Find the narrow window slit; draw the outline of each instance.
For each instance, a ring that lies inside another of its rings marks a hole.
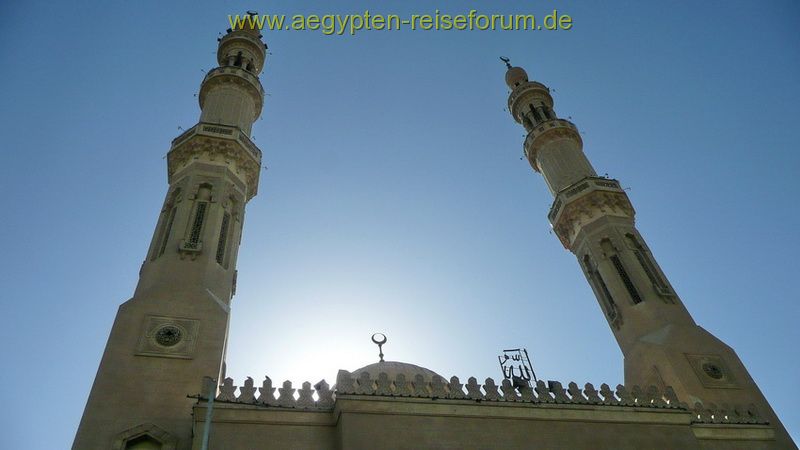
[[[226,253],[226,248],[228,236],[228,231],[230,219],[230,214],[226,213],[223,216],[219,237],[218,245],[216,253],[216,260],[218,264],[222,265],[227,268],[227,265],[224,265]]]
[[[638,304],[642,302],[642,300],[638,292],[617,255],[609,257],[627,290],[630,295],[632,300],[634,304]]]
[[[208,203],[206,202],[201,202],[197,204],[197,206],[194,221],[191,229],[189,238],[185,245],[188,248],[194,249],[197,248],[200,241],[201,232]]]
[[[590,282],[598,292],[603,306],[609,319],[613,322],[617,317],[617,310],[616,305],[610,292],[601,275],[593,265],[589,256],[585,254],[583,261],[585,269],[588,273]]]
[[[639,263],[647,276],[658,292],[665,295],[672,295],[671,291],[665,280],[660,276],[659,272],[651,258],[646,252],[643,246],[638,242],[634,236],[630,234],[625,234],[632,246],[632,250]]]
[[[161,244],[157,254],[153,259],[160,256],[164,254],[169,238],[173,224],[176,213],[176,207],[172,207],[169,213],[168,219],[161,236]]]

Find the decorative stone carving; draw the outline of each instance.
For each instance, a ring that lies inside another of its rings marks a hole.
[[[721,418],[722,416],[723,415],[719,414],[719,409],[715,403],[711,402],[709,402],[707,407],[710,414],[711,423],[720,423],[722,422]]]
[[[160,316],[147,316],[143,332],[139,340],[137,351],[138,355],[154,356],[189,359],[193,356],[199,325],[199,320]]]
[[[550,390],[553,394],[556,403],[571,403],[571,399],[566,395],[566,392],[561,383],[557,381],[549,382],[550,386]]]
[[[546,385],[543,380],[538,380],[536,383],[535,391],[537,395],[539,402],[544,403],[554,403],[555,401],[551,395]]]
[[[401,373],[396,376],[395,383],[395,395],[398,396],[406,397],[414,395],[414,389],[410,381],[406,380],[405,375]]]
[[[466,385],[467,393],[467,397],[474,400],[483,400],[484,396],[477,381],[475,377],[470,377]]]
[[[414,388],[414,396],[421,397],[430,397],[430,392],[424,378],[421,374],[416,374],[414,380],[413,384]]]
[[[256,389],[254,386],[254,382],[251,377],[247,377],[244,386],[239,387],[240,393],[238,400],[239,402],[246,403],[253,403],[256,401],[254,396]]]
[[[529,385],[524,385],[519,387],[520,397],[520,401],[525,402],[535,402],[536,400],[534,395],[533,390]]]
[[[278,389],[279,393],[279,396],[277,400],[277,405],[283,407],[293,407],[297,404],[294,395],[295,389],[293,389],[291,381],[283,381],[283,387]]]
[[[332,408],[334,404],[333,393],[330,389],[330,387],[324,379],[314,385],[318,396],[317,405],[319,408],[326,409]]]
[[[355,394],[366,395],[370,395],[375,393],[375,390],[373,386],[373,383],[368,372],[361,372],[358,379],[358,383],[355,390]]]
[[[629,389],[619,383],[617,386],[617,396],[619,399],[619,404],[623,406],[636,406],[636,396],[627,390]],[[637,388],[639,386],[634,386]]]
[[[375,395],[381,395],[390,396],[393,394],[392,389],[392,383],[389,379],[387,374],[383,372],[378,374],[378,378],[376,381],[376,386]]]
[[[647,390],[645,394],[645,398],[650,405],[654,407],[662,408],[667,406],[666,402],[663,399],[661,394],[658,389],[655,385],[651,385]]]
[[[459,378],[456,375],[450,378],[449,386],[448,384],[449,390],[448,397],[454,399],[462,399],[466,398],[462,388],[464,386],[460,382]]]
[[[446,398],[448,397],[447,393],[445,389],[445,384],[442,378],[438,375],[434,375],[430,384],[430,389],[432,398]]]
[[[173,144],[172,148],[168,154],[168,175],[170,179],[190,163],[196,160],[202,160],[211,162],[220,161],[226,163],[234,173],[240,174],[247,187],[247,200],[254,196],[257,190],[258,180],[260,173],[260,151],[254,152],[248,144],[252,145],[247,138],[243,136],[236,139],[196,135],[197,126],[193,128],[195,134]]]
[[[298,392],[298,398],[296,401],[296,407],[301,408],[307,409],[315,406],[315,402],[313,396],[314,391],[311,387],[310,382],[304,382],[301,389]]]
[[[587,399],[583,395],[582,391],[575,382],[570,382],[568,385],[568,392],[570,395],[572,403],[584,404],[588,403]]]
[[[355,393],[355,381],[349,372],[345,370],[339,370],[337,374],[337,379],[336,388],[337,392],[344,394],[351,394]]]
[[[501,388],[503,395],[503,400],[508,401],[519,401],[519,397],[515,389],[510,380],[504,378],[501,383]]]
[[[631,390],[631,396],[635,405],[641,405],[645,403],[650,403],[645,401],[645,396],[641,389],[638,385],[634,385],[632,389]]]
[[[705,423],[710,421],[710,414],[701,402],[696,402],[693,409],[694,419],[695,422]]]
[[[735,417],[734,410],[726,403],[722,403],[719,408],[719,412],[721,419],[724,423],[735,423]]]
[[[622,384],[618,384],[616,390],[616,394],[619,399],[619,405],[626,406],[635,406],[636,402],[635,402],[634,398]]]
[[[755,405],[751,404],[745,407],[740,405],[731,406],[727,404],[723,404],[719,407],[713,403],[709,403],[705,405],[699,402],[696,402],[692,411],[693,417],[693,422],[700,423],[721,423],[744,424],[769,424],[760,415],[756,409]]]
[[[182,337],[182,333],[181,329],[173,325],[164,325],[157,330],[155,334],[155,341],[160,345],[166,347],[171,347],[177,344],[181,341]]]
[[[621,217],[634,218],[635,212],[626,194],[622,191],[595,190],[569,201],[562,207],[552,223],[554,230],[566,249],[571,249],[572,242],[582,227],[601,217],[609,215]]]
[[[687,354],[685,355],[700,381],[705,387],[712,388],[717,388],[738,387],[738,383],[727,365],[725,360],[719,355],[707,355]]]
[[[544,381],[538,380],[533,390],[530,385],[514,386],[511,380],[504,379],[499,387],[492,378],[487,378],[482,387],[474,377],[470,377],[466,385],[462,385],[456,376],[451,377],[449,383],[436,374],[428,383],[421,374],[416,374],[414,382],[408,382],[403,374],[398,374],[394,381],[383,371],[374,382],[367,371],[360,373],[358,380],[354,380],[349,372],[342,370],[337,374],[337,393],[345,394],[393,396],[435,399],[470,399],[478,401],[485,400],[497,402],[546,403],[581,405],[613,405],[658,408],[681,408],[680,403],[673,390],[667,386],[663,395],[656,386],[650,386],[645,392],[638,386],[633,386],[629,389],[622,385],[617,385],[616,395],[605,382],[598,393],[591,383],[586,383],[583,390],[574,382],[570,382],[566,390],[559,381],[550,381],[548,386]],[[236,397],[237,387],[231,378],[226,378],[218,388],[217,400],[223,402],[234,402],[258,405],[308,409],[330,409],[334,407],[336,395],[324,379],[313,386],[308,382],[304,382],[301,389],[293,389],[291,381],[285,381],[276,400],[270,377],[265,377],[261,388],[255,389],[253,379],[248,376]],[[693,412],[693,422],[706,423],[764,423],[754,406],[747,407],[696,403]],[[205,376],[204,392],[215,389],[213,380]],[[198,397],[202,399],[209,394],[201,393]],[[260,393],[256,401],[255,394],[257,389]],[[317,393],[316,402],[314,396],[315,389]],[[299,393],[295,400],[295,390]]]
[[[745,423],[745,417],[743,417],[741,411],[741,407],[735,406],[731,407],[726,404],[722,404],[728,413],[730,423]]]
[[[219,393],[216,399],[218,401],[223,401],[232,402],[236,401],[236,394],[235,396],[236,387],[233,383],[233,379],[229,377],[224,379],[223,384],[219,386]]]
[[[275,389],[272,385],[272,381],[267,375],[262,383],[262,387],[258,389],[260,394],[258,400],[259,403],[266,405],[275,405],[276,401],[274,395]]]
[[[678,399],[676,394],[671,386],[667,386],[664,391],[664,397],[666,404],[670,407],[675,408],[682,407]]]
[[[501,397],[498,391],[498,387],[493,379],[489,377],[490,378],[486,378],[483,388],[485,393],[484,398],[491,401],[500,401]]]
[[[618,405],[619,403],[614,393],[610,388],[608,384],[604,383],[601,386],[600,394],[603,396],[603,404],[608,405]]]
[[[603,402],[594,386],[590,383],[586,383],[584,387],[584,393],[587,399],[587,402],[593,404],[602,404]]]
[[[746,409],[746,414],[749,418],[748,423],[767,423],[762,418],[754,404],[750,404]]]

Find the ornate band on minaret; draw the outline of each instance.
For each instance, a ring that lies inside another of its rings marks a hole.
[[[200,86],[199,101],[202,112],[198,123],[173,140],[168,156],[168,190],[133,298],[120,306],[73,445],[73,449],[134,448],[140,441],[144,448],[190,449],[192,432],[192,399],[186,397],[200,392],[200,381],[205,375],[218,380],[223,375],[230,306],[236,283],[236,262],[244,217],[244,206],[257,192],[261,163],[261,151],[249,138],[253,122],[260,116],[263,105],[264,91],[259,79],[266,57],[265,45],[258,29],[234,29],[219,39],[217,58],[219,66],[208,72]],[[150,441],[161,446],[146,447]]]
[[[505,80],[510,90],[508,108],[514,119],[529,131],[524,143],[524,155],[534,170],[542,174],[549,190],[555,198],[548,217],[561,243],[576,256],[624,355],[626,385],[673,387],[678,397],[694,403],[736,406],[753,404],[769,419],[775,430],[774,443],[762,448],[796,448],[769,404],[738,357],[732,349],[695,323],[634,225],[635,211],[628,197],[617,180],[599,177],[583,152],[583,143],[576,125],[556,115],[550,91],[544,84],[530,80],[522,68],[512,66],[508,64]]]

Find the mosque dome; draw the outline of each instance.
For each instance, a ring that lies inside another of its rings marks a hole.
[[[363,372],[369,373],[371,379],[377,379],[380,373],[386,373],[390,379],[395,379],[398,374],[403,374],[408,381],[414,380],[416,374],[421,374],[426,382],[430,382],[434,376],[439,375],[444,381],[445,378],[431,370],[423,367],[408,363],[393,361],[382,361],[359,368],[352,372],[352,376],[357,379]]]
[[[528,76],[525,70],[520,67],[510,67],[507,71],[505,75],[505,80],[509,88],[513,89],[520,84],[528,81]]]

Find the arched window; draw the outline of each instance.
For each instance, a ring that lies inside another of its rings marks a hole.
[[[530,103],[529,107],[535,123],[538,123],[543,121],[542,117],[541,116],[534,105]]]
[[[216,254],[216,261],[226,269],[229,267],[229,262],[233,236],[238,228],[236,224],[240,222],[240,202],[235,195],[231,195],[228,199],[222,219],[218,240],[218,244]]]
[[[661,276],[660,272],[655,265],[650,254],[639,242],[633,234],[627,232],[626,236],[629,246],[637,259],[640,265],[658,293],[662,295],[672,295],[672,292],[665,280]]]
[[[616,305],[610,292],[601,275],[594,266],[589,255],[585,255],[583,259],[583,264],[591,285],[601,301],[601,303],[610,321],[615,321],[618,317],[618,313]]]
[[[218,245],[216,253],[216,262],[227,269],[226,246],[227,248],[228,232],[231,215],[226,211],[223,216],[219,234]]]
[[[148,435],[144,435],[134,439],[126,443],[125,450],[162,450],[162,444],[158,441]]]
[[[208,184],[203,184],[199,187],[195,202],[194,213],[188,238],[184,243],[184,247],[188,249],[198,249],[200,245],[203,227],[209,204],[211,197],[212,186]]]
[[[116,436],[111,445],[111,450],[176,450],[177,444],[177,439],[164,430],[151,423],[145,423],[124,431]]]
[[[630,278],[626,270],[609,239],[603,239],[601,242],[601,247],[611,262],[618,274],[622,282],[629,294],[633,303],[638,304],[642,302],[642,299],[637,290],[634,284]]]
[[[531,121],[528,116],[523,114],[522,116],[522,120],[523,126],[527,129],[529,129],[533,127],[533,123]]]
[[[164,254],[169,238],[176,213],[177,206],[176,205],[177,200],[181,192],[181,188],[176,188],[170,196],[164,209],[166,216],[162,218],[161,226],[157,236],[156,247],[155,245],[151,257],[151,262]]]

